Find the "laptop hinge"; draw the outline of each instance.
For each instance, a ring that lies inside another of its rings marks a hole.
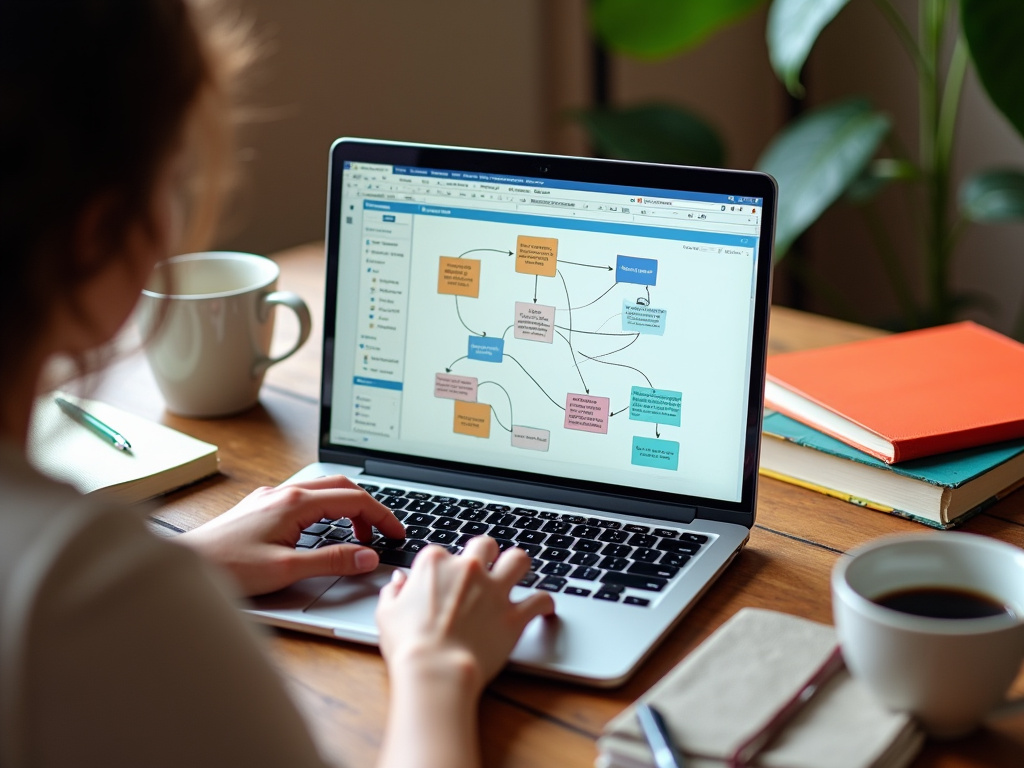
[[[634,499],[626,497],[521,481],[516,481],[445,470],[432,469],[384,460],[366,459],[364,470],[366,474],[428,484],[447,486],[490,494],[519,497],[536,501],[654,518],[686,524],[693,521],[697,513],[696,507]]]

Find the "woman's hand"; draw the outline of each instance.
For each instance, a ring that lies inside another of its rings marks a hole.
[[[486,535],[470,540],[461,556],[452,556],[438,546],[427,547],[415,558],[410,575],[396,569],[391,582],[381,590],[377,612],[381,651],[392,675],[409,676],[438,673],[457,677],[469,687],[467,693],[475,698],[501,668],[525,627],[535,616],[553,614],[555,605],[549,593],[537,591],[518,604],[510,600],[509,591],[530,569],[530,559],[522,549],[512,548],[501,554],[495,541]]]
[[[250,596],[276,591],[304,578],[326,575],[342,576],[372,571],[380,560],[374,550],[354,544],[342,544],[310,550],[296,550],[295,545],[303,529],[323,518],[351,518],[356,539],[363,542],[371,541],[373,526],[389,538],[405,538],[404,528],[392,512],[343,475],[284,484],[275,488],[259,488],[225,513],[176,539],[228,571],[233,576],[243,593]]]

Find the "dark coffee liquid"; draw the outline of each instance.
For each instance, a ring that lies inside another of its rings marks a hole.
[[[984,594],[970,591],[943,587],[917,587],[888,593],[874,599],[876,604],[905,613],[924,617],[944,619],[966,619],[983,618],[1001,615],[1013,615],[1012,611],[1005,605]]]

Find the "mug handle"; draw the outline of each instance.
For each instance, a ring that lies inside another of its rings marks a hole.
[[[291,349],[276,357],[268,357],[258,360],[253,367],[252,374],[254,378],[264,374],[269,367],[286,359],[295,353],[307,340],[311,331],[311,317],[308,307],[301,297],[290,291],[275,291],[263,296],[260,310],[262,319],[276,305],[282,305],[291,309],[295,314],[299,322],[299,332],[297,341]]]

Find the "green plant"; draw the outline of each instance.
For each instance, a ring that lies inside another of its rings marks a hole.
[[[859,207],[898,301],[904,327],[919,327],[952,321],[966,306],[991,304],[986,297],[954,292],[950,283],[951,265],[960,235],[968,224],[1024,219],[1024,172],[1012,169],[990,169],[973,174],[961,184],[954,207],[951,174],[961,90],[967,68],[972,62],[991,101],[1024,137],[1024,0],[918,0],[918,30],[913,33],[889,0],[873,0],[905,49],[918,77],[919,130],[917,156],[910,156],[894,133],[889,118],[860,96],[814,109],[788,123],[768,144],[756,166],[776,177],[780,188],[775,258],[783,257],[797,238],[829,208],[842,199]],[[648,60],[660,59],[689,49],[765,4],[765,0],[592,0],[591,21],[598,39],[611,52]],[[657,104],[627,109],[596,109],[580,115],[598,151],[621,158],[708,165],[721,164],[723,154],[714,129],[693,112],[673,105]],[[804,96],[800,73],[821,32],[851,0],[773,0],[769,8],[766,34],[772,70],[794,97]],[[889,184],[903,184],[909,192],[919,246],[923,290],[916,290],[875,209],[875,197]],[[947,39],[955,30],[958,15],[960,23],[948,62],[943,55]],[[1015,326],[1015,336],[1024,339],[1024,306]]]

